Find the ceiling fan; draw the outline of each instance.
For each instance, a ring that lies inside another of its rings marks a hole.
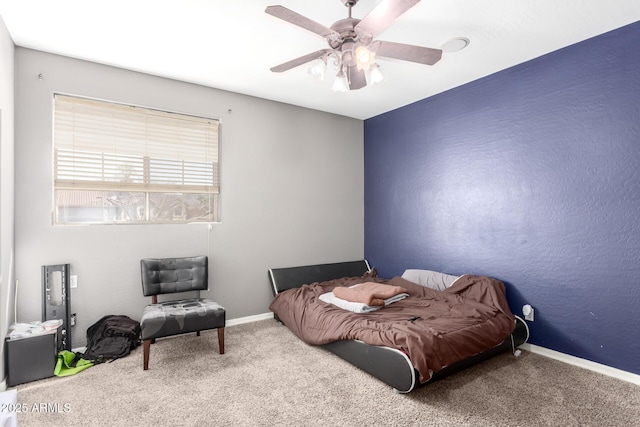
[[[274,72],[283,72],[309,62],[316,61],[309,71],[309,73],[323,80],[327,64],[331,63],[338,70],[333,86],[334,90],[342,92],[364,88],[368,83],[375,83],[384,79],[376,60],[376,56],[396,59],[429,65],[433,65],[441,59],[442,50],[393,42],[374,40],[374,38],[394,22],[397,18],[419,2],[421,0],[383,0],[362,19],[353,18],[351,10],[359,0],[340,0],[349,10],[347,18],[339,20],[327,27],[280,5],[268,6],[265,11],[268,14],[293,24],[325,38],[330,48],[319,50],[270,68]]]

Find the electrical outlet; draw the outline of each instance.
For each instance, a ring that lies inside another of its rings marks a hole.
[[[71,275],[70,278],[70,288],[77,288],[77,275]]]
[[[522,311],[525,317],[525,320],[534,322],[534,309],[531,305],[527,304],[525,306],[524,304]]]

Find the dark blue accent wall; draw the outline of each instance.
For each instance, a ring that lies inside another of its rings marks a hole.
[[[407,106],[365,121],[365,256],[384,278],[399,275],[407,268],[425,268],[454,274],[475,273],[497,277],[506,283],[510,305],[515,314],[522,316],[521,307],[527,302],[536,308],[535,320],[531,325],[531,343],[640,375],[640,161],[640,23],[635,23]]]

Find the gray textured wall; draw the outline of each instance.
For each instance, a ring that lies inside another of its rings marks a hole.
[[[14,133],[14,46],[12,40],[7,31],[4,23],[0,17],[0,239],[0,339],[3,343],[9,323],[13,318],[13,296],[14,266],[13,262],[14,254]],[[0,363],[0,382],[4,377],[4,363]],[[0,361],[4,361],[4,345],[0,350]]]
[[[267,268],[363,258],[363,121],[356,120],[288,105],[22,48],[16,48],[16,276],[19,280],[18,313],[20,321],[39,320],[41,315],[40,265],[71,263],[71,274],[78,274],[78,288],[71,291],[72,311],[78,314],[78,323],[73,332],[73,347],[84,344],[86,328],[105,314],[124,314],[139,319],[144,306],[150,301],[141,294],[139,260],[144,257],[168,257],[210,254],[210,292],[203,293],[227,307],[227,320],[266,313],[271,299],[267,275]],[[209,231],[206,224],[176,225],[123,225],[53,226],[51,221],[52,201],[52,99],[54,91],[121,102],[221,119],[221,185],[222,221]]]

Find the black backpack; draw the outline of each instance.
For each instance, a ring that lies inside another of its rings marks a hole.
[[[95,363],[99,363],[109,360],[114,360],[126,356],[135,348],[140,344],[140,334],[141,330],[139,322],[123,315],[106,315],[87,329],[87,347],[82,357]]]

